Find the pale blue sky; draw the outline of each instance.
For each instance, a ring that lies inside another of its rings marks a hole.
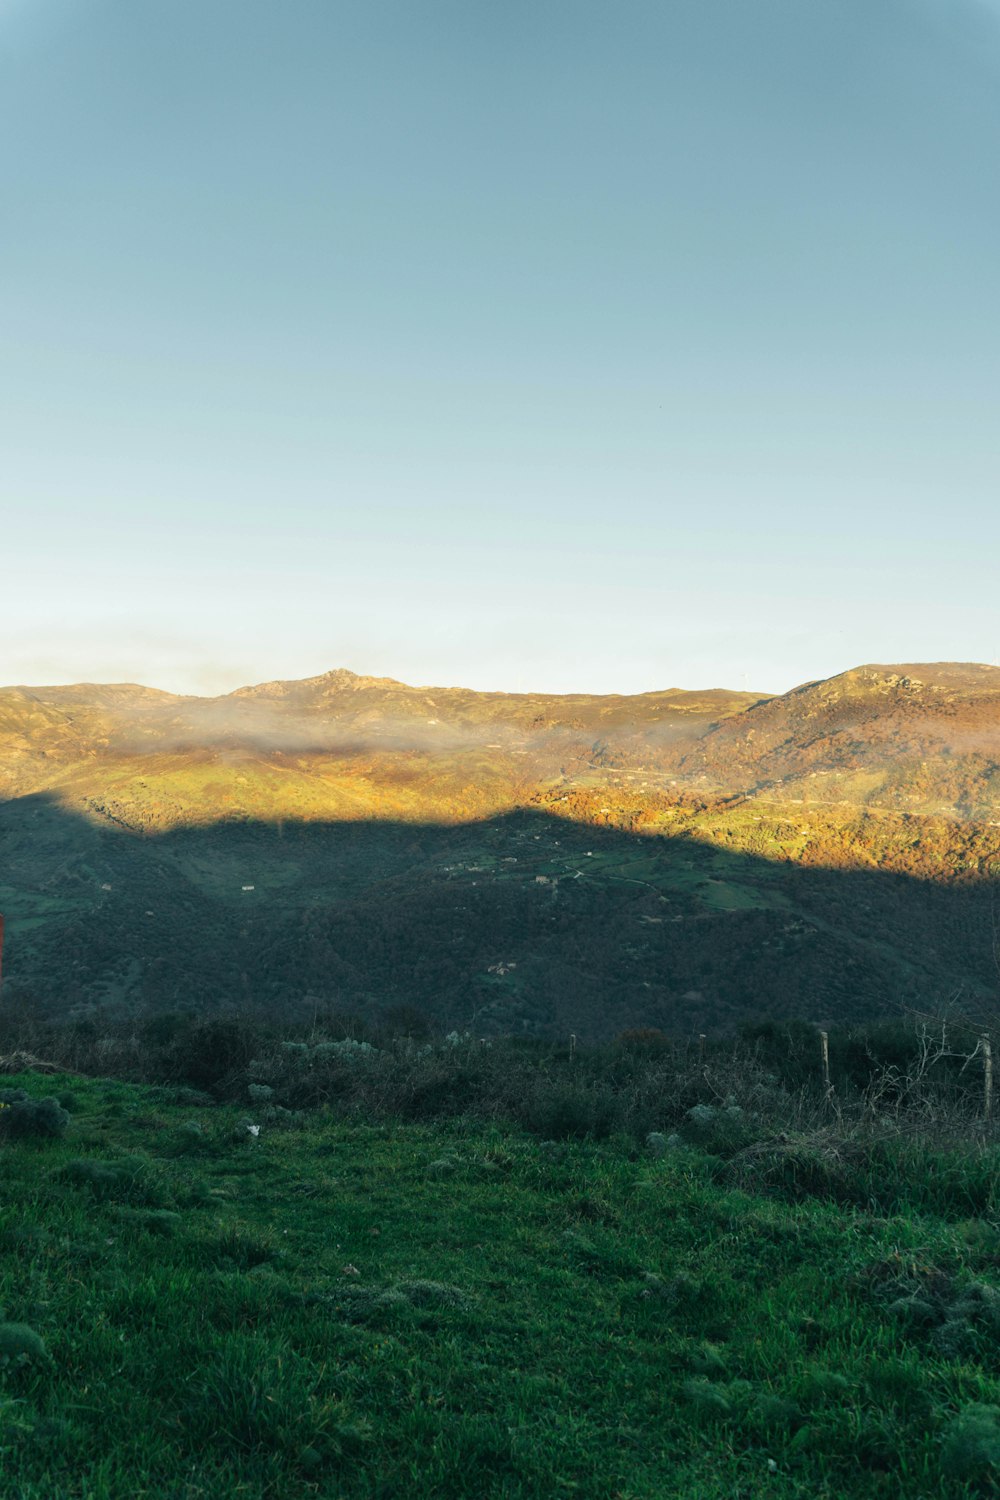
[[[149,0],[0,0],[0,682],[130,678],[177,690],[211,691],[343,666],[417,681],[515,689],[623,691],[716,684],[776,691],[866,660],[997,659],[1000,644],[1000,3],[963,0]]]

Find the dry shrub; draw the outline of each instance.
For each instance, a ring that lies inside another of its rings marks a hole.
[[[865,1146],[831,1127],[797,1135],[781,1134],[752,1143],[730,1159],[727,1174],[732,1182],[746,1191],[772,1193],[793,1200],[814,1196],[845,1203],[857,1201],[859,1191],[857,1173],[866,1158]]]

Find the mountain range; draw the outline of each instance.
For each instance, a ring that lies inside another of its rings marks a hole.
[[[5,1000],[63,1017],[241,1005],[273,1014],[330,1008],[371,1018],[393,1012],[475,1030],[608,1036],[630,1026],[704,1030],[766,1015],[859,1019],[909,1006],[994,1004],[998,986],[996,889],[1000,868],[1000,669],[974,663],[863,666],[780,695],[671,689],[632,696],[508,694],[419,687],[339,670],[301,681],[264,683],[215,698],[182,697],[130,684],[0,689],[0,909],[7,917]]]

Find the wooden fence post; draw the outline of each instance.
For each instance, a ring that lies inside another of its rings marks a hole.
[[[699,1066],[704,1065],[706,1042],[706,1034],[699,1034],[698,1040],[699,1044]]]
[[[820,1030],[822,1071],[825,1097],[829,1097],[832,1092],[832,1088],[830,1075],[828,1033],[824,1030]]]
[[[991,1042],[988,1035],[983,1034],[980,1039],[984,1060],[983,1095],[983,1116],[985,1121],[989,1122],[991,1117],[992,1103],[993,1075]]]

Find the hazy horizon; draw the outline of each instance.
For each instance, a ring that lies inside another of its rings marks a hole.
[[[512,4],[387,0],[219,0],[163,6],[152,0],[0,0],[0,112],[4,223],[0,247],[0,681],[31,684],[129,680],[204,695],[267,679],[311,677],[344,662],[367,674],[504,691],[631,692],[712,684],[773,693],[868,661],[998,660],[1000,321],[1000,6],[983,0],[843,0],[699,0]]]
[[[309,680],[344,670],[353,676],[391,681],[420,690],[464,689],[477,692],[518,695],[531,694],[546,697],[571,696],[630,696],[675,690],[751,692],[763,698],[780,696],[800,687],[864,667],[876,666],[913,668],[947,664],[986,667],[1000,670],[1000,663],[973,662],[947,663],[943,660],[936,662],[851,662],[829,674],[815,675],[774,689],[753,685],[746,687],[731,680],[691,683],[663,682],[635,689],[627,693],[612,687],[594,687],[584,684],[556,689],[541,687],[510,687],[494,683],[422,678],[405,679],[391,672],[369,672],[341,664],[315,673],[280,675],[276,677],[254,677],[220,686],[216,694],[166,686],[161,682],[132,679],[112,679],[84,677],[71,680],[53,679],[46,681],[0,683],[0,690],[82,686],[135,686],[179,696],[212,698],[274,681],[294,682]]]

